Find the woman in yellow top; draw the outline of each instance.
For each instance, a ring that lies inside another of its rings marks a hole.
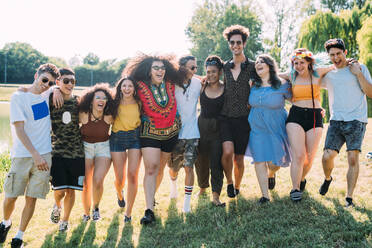
[[[115,185],[117,193],[119,207],[124,208],[126,204],[124,198],[123,189],[125,184],[126,166],[126,162],[128,159],[128,167],[127,171],[128,183],[126,200],[127,198],[127,208],[125,214],[124,222],[131,222],[131,214],[138,187],[138,174],[141,157],[139,133],[139,127],[141,123],[140,116],[140,108],[139,103],[136,97],[136,92],[135,87],[131,78],[126,77],[119,80],[116,87],[115,98],[115,105],[113,117],[114,117],[114,121],[110,138],[110,150],[114,168],[115,176]]]
[[[292,104],[286,123],[286,128],[289,139],[291,150],[292,162],[290,171],[292,182],[292,189],[290,193],[290,197],[292,201],[300,201],[302,198],[302,193],[305,189],[306,181],[305,177],[311,168],[322,134],[323,124],[322,110],[320,100],[320,79],[328,72],[334,68],[332,67],[314,69],[314,63],[315,61],[312,53],[306,49],[302,48],[297,48],[291,57],[292,69],[292,74],[281,75],[292,83]]]

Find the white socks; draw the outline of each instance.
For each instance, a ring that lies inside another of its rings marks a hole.
[[[178,192],[177,191],[177,177],[175,180],[171,179],[170,182],[171,180],[170,194],[170,198],[172,199],[176,199],[177,197]]]
[[[15,237],[13,238],[17,238],[23,240],[23,235],[25,233],[19,230],[18,231]]]
[[[10,226],[11,224],[11,220],[10,219],[8,220],[3,220],[2,222],[5,226],[6,227]]]
[[[185,186],[185,194],[184,201],[183,212],[186,213],[190,212],[191,210],[190,204],[191,200],[192,190],[193,190],[193,186]]]

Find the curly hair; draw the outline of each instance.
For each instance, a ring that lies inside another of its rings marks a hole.
[[[60,73],[58,68],[54,64],[48,63],[47,63],[39,66],[37,70],[37,75],[41,75],[43,73],[47,73],[51,74],[52,77],[56,79],[60,77]]]
[[[315,59],[311,57],[307,56],[303,57],[307,62],[309,62],[308,69],[311,75],[315,74],[314,73],[314,69]],[[295,48],[294,54],[306,53],[310,53],[310,51],[305,48],[297,48],[296,50]],[[294,65],[295,59],[291,60],[292,69],[294,69]],[[299,72],[295,71],[294,74],[295,77],[297,77]]]
[[[80,98],[79,107],[79,112],[91,113],[92,111],[92,104],[95,93],[100,91],[104,93],[105,94],[107,99],[106,104],[104,110],[104,115],[113,115],[114,105],[113,97],[112,97],[110,88],[108,83],[99,83],[85,90],[82,94]]]
[[[270,55],[266,54],[262,54],[257,57],[257,59],[262,59],[265,64],[268,65],[269,69],[269,76],[270,74],[269,80],[269,84],[270,84],[272,88],[276,89],[280,88],[281,84],[281,81],[278,76],[277,71],[278,73],[278,68],[276,63],[275,61]],[[257,73],[256,70],[255,70],[252,77],[253,86],[257,87],[261,87],[262,85],[262,80]]]
[[[217,67],[220,72],[223,68],[223,63],[224,63],[222,59],[219,56],[215,55],[211,55],[207,57],[205,61],[205,68],[207,68],[207,66],[212,66],[212,65]]]
[[[141,81],[149,85],[151,82],[151,68],[154,61],[160,61],[164,63],[165,69],[165,75],[164,77],[165,81],[178,85],[182,85],[186,78],[186,74],[184,70],[179,70],[178,64],[174,55],[148,55],[141,52],[139,55],[129,61],[122,73],[122,77],[129,76],[134,79],[134,83]]]
[[[230,38],[234,35],[238,34],[242,36],[242,40],[244,44],[249,36],[249,29],[241,25],[233,25],[228,27],[223,31],[223,35],[227,41],[230,41]]]
[[[131,81],[134,87],[134,92],[133,96],[138,105],[142,105],[140,104],[140,100],[138,97],[136,93],[137,89],[136,85],[131,77],[121,77],[123,78],[119,79],[115,87],[115,92],[113,92],[114,103],[113,108],[112,115],[114,119],[115,119],[118,113],[118,109],[120,105],[121,100],[123,96],[122,95],[121,89],[123,82],[127,80]]]

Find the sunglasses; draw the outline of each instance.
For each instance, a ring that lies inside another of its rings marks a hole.
[[[107,101],[107,97],[105,97],[95,96],[96,101],[97,100],[100,100]]]
[[[64,83],[62,84],[66,84],[66,85],[70,83],[71,81],[71,84],[75,85],[76,84],[76,80],[72,78],[64,78],[62,82]]]
[[[50,81],[48,78],[44,77],[46,78],[42,78],[42,82],[45,84],[46,83],[48,83],[49,86],[51,86],[55,84],[55,81]]]
[[[153,69],[157,71],[162,70],[166,70],[166,67],[164,66],[152,66],[152,70]]]
[[[229,41],[230,46],[234,46],[235,44],[239,46],[242,45],[243,42],[241,41],[235,41],[231,40],[233,41]]]
[[[189,69],[192,70],[194,70],[198,68],[197,66],[193,66]]]
[[[326,46],[329,45],[337,45],[337,44],[345,46],[344,45],[344,43],[342,39],[337,38],[335,39],[331,39],[326,42]]]
[[[206,66],[218,65],[218,62],[216,61],[207,61],[206,64]]]

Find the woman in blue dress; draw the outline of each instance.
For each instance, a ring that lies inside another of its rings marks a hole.
[[[249,98],[249,104],[251,108],[248,119],[251,129],[249,143],[247,148],[246,155],[252,157],[255,165],[256,173],[262,194],[259,203],[264,203],[270,201],[268,190],[275,188],[275,172],[281,167],[288,167],[291,161],[289,144],[285,126],[285,122],[288,114],[284,108],[285,99],[291,99],[291,92],[289,83],[283,82],[279,78],[277,74],[277,67],[275,61],[268,55],[261,55],[256,59],[255,66],[256,73],[251,81],[252,86]]]

